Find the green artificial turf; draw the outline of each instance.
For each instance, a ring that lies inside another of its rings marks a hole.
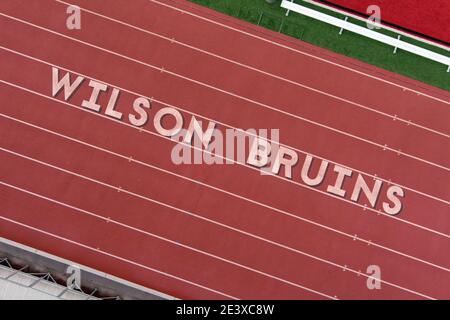
[[[188,0],[195,3],[200,4],[215,10],[261,26],[275,31],[280,32],[301,40],[365,62],[446,90],[450,92],[450,74],[447,70],[447,66],[401,50],[394,54],[392,47],[387,45],[344,30],[343,34],[339,36],[339,28],[293,12],[286,17],[285,10],[280,7],[281,0],[269,5],[265,0]],[[402,36],[402,40],[415,44],[444,55],[450,56],[449,51]],[[344,19],[343,15],[308,3],[297,0],[296,3],[301,4],[340,18]],[[347,21],[360,25],[365,25],[365,23],[350,17]],[[395,33],[384,29],[378,31],[397,38]]]

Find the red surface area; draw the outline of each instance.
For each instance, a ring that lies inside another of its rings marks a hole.
[[[10,239],[181,298],[206,298],[369,299],[392,298],[407,299],[450,298],[450,243],[449,202],[450,98],[448,92],[424,85],[235,20],[182,1],[116,0],[105,6],[102,2],[72,1],[83,9],[81,30],[66,29],[67,5],[59,1],[35,0],[24,3],[8,0],[0,3],[0,235]],[[159,135],[153,126],[153,114],[166,105],[179,107],[186,122],[194,113],[198,120],[218,122],[218,128],[279,128],[281,143],[297,150],[300,159],[291,181],[281,176],[264,176],[248,165],[175,165],[169,156],[175,143]],[[353,168],[354,174],[346,183],[351,186],[360,172],[366,180],[383,179],[383,192],[393,182],[405,189],[404,208],[398,216],[390,217],[366,206],[364,199],[356,203],[346,198],[334,197],[324,191],[334,178],[331,166],[337,163]],[[122,90],[117,109],[125,114],[122,122],[103,115],[112,89],[100,96],[101,114],[88,111],[80,106],[90,95],[89,78],[104,82]],[[305,154],[313,154],[331,161],[324,185],[314,189],[301,183],[300,173]],[[52,65],[75,75],[84,75],[87,79],[66,103],[62,93],[52,98]],[[128,125],[126,118],[135,97],[153,97],[149,122],[141,129]],[[368,290],[366,268],[376,264],[382,269],[382,290]]]
[[[446,0],[435,0],[431,1],[415,0],[318,0],[316,1],[333,4],[356,11],[365,15],[367,14],[367,8],[371,5],[376,5],[380,7],[381,11],[381,20],[401,27],[427,36],[435,39],[450,43],[450,1]]]

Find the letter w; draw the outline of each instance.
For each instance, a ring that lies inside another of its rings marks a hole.
[[[70,81],[70,74],[68,71],[60,81],[59,78],[59,69],[52,67],[52,96],[55,97],[60,91],[64,86],[64,98],[66,102],[84,80],[84,77],[80,76],[77,77],[75,81],[71,84]]]

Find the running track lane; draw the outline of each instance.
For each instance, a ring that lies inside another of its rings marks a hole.
[[[146,227],[140,229],[152,229],[154,225],[161,224],[165,231],[160,230],[159,234],[169,233],[176,243],[193,243],[192,248],[207,248],[206,252],[216,252],[220,257],[227,258],[232,261],[237,261],[247,266],[256,266],[272,275],[308,286],[315,284],[315,279],[322,278],[323,282],[318,289],[328,289],[331,283],[338,297],[347,298],[369,297],[365,284],[365,279],[356,275],[288,251],[280,249],[276,250],[273,246],[226,230],[187,219],[172,213],[168,210],[159,206],[145,206],[139,217],[135,213],[143,203],[139,203],[135,206],[127,205],[126,212],[128,213],[127,224],[139,222]],[[75,200],[94,196],[96,201],[100,199],[109,199],[113,196],[104,196],[105,188],[91,183],[86,183],[77,187],[77,179],[66,173],[57,172],[53,169],[9,155],[2,162],[10,164],[3,168],[2,175],[7,184],[25,186],[28,190],[30,183],[36,185],[36,178],[50,175],[54,176],[51,182],[40,188],[45,194],[59,194],[62,186],[69,185]],[[105,230],[105,236],[109,236],[108,230],[101,226],[69,216],[62,210],[53,213],[46,208],[32,203],[28,209],[21,211],[17,203],[24,204],[28,200],[20,199],[12,203],[12,208],[5,206],[7,212],[12,211],[14,215],[6,217],[17,219],[24,223],[36,225],[35,216],[28,214],[32,208],[39,207],[40,211],[38,228],[42,228],[51,221],[49,230],[54,233],[66,229],[70,232],[76,231],[77,236],[76,241],[89,244],[94,247],[104,247],[104,241],[95,242],[95,237],[90,235],[96,230]],[[182,259],[177,252],[172,253],[168,248],[160,248],[142,240],[139,247],[134,239],[115,231],[115,237],[110,240],[113,248],[125,247],[125,251],[120,251],[122,256],[130,258],[135,261],[132,249],[133,244],[140,248],[145,248],[150,252],[157,251],[145,264],[150,265],[150,261],[162,262],[157,269],[168,270],[173,274],[183,260],[169,259],[172,254]],[[90,172],[89,176],[104,182],[108,172],[102,172],[101,167],[125,167],[127,160],[109,162],[108,156],[92,153],[87,150],[75,151],[68,149],[65,141],[63,149],[58,148],[59,144],[54,144],[54,158],[61,159],[60,154],[74,154],[81,155],[85,158],[96,159],[94,169],[98,174]],[[256,298],[267,298],[273,293],[263,289],[250,286],[247,291],[239,291],[247,298],[255,297],[253,290],[261,290],[268,296],[260,296]],[[410,297],[403,292],[389,286],[379,297],[386,295],[392,297]],[[227,271],[207,262],[200,260],[200,263],[215,271],[214,278],[220,278],[220,274]],[[52,140],[40,139],[36,135],[31,148],[42,149],[37,147]],[[103,208],[102,216],[112,218],[110,211]],[[189,276],[185,272],[183,278],[202,279],[201,275]],[[437,286],[441,279],[438,274],[434,274],[435,279],[433,287]],[[206,278],[213,288],[220,287],[214,280]],[[293,266],[302,266],[303,272],[292,272]],[[199,269],[199,265],[194,265],[191,270],[187,266],[188,272],[193,272]],[[135,177],[137,173],[127,169],[127,176]],[[418,275],[409,269],[411,280]],[[143,222],[150,211],[154,217]],[[133,189],[128,186],[121,184],[123,191]],[[43,158],[38,152],[34,152],[33,158]],[[107,190],[117,198],[117,190]],[[26,177],[19,175],[22,170],[29,173]],[[227,287],[228,292],[236,292],[236,288]],[[73,203],[74,199],[66,194],[65,198]],[[155,192],[148,190],[147,194],[154,196]],[[121,244],[126,237],[127,247]],[[246,278],[245,273],[236,284]],[[234,274],[232,278],[239,279],[239,274]],[[429,290],[430,285],[427,281],[425,290]],[[339,274],[338,281],[331,280]],[[64,228],[64,221],[71,228]],[[72,233],[63,233],[67,238]],[[189,259],[193,263],[200,259]],[[213,240],[205,243],[204,238]],[[114,176],[116,181],[124,180]],[[139,183],[149,185],[145,180]],[[23,212],[23,216],[14,211]],[[248,279],[253,283],[257,279]],[[325,243],[332,240],[326,240],[322,238]],[[385,271],[389,274],[390,267]],[[52,157],[45,151],[47,157]],[[134,182],[138,179],[128,179]],[[67,223],[75,220],[77,223]],[[279,286],[277,290],[284,291]],[[291,297],[302,298],[295,295]],[[123,211],[119,214],[123,217]],[[226,290],[222,287],[221,291]]]
[[[410,116],[422,121],[433,114],[422,115],[422,105],[425,100],[428,107],[440,105],[428,102],[430,93],[436,102],[450,103],[450,96],[448,92],[424,84],[365,64],[291,38],[215,12],[186,1],[168,1],[136,0],[136,6],[127,6],[125,0],[115,0],[115,6],[103,7],[94,2],[86,1],[76,1],[76,3],[85,8],[105,13],[109,16],[205,50],[284,77],[317,87],[325,91],[349,98],[353,98],[362,103],[371,101],[374,107],[387,109],[399,107],[399,96],[405,103],[400,110]],[[448,130],[446,123],[438,119],[431,119],[431,124],[441,123],[444,130]],[[195,30],[196,37],[192,37],[191,28],[179,28],[179,25],[188,25]],[[211,41],[210,33],[217,36],[223,41]],[[180,24],[174,25],[165,23],[175,18]],[[378,90],[387,92],[385,97],[377,95]],[[233,46],[225,46],[224,43],[233,43]],[[240,50],[235,48],[245,48],[245,54]],[[298,64],[302,68],[292,68]],[[267,57],[272,57],[268,62]],[[373,88],[370,92],[367,88]],[[418,111],[420,116],[415,115]]]
[[[54,152],[58,152],[56,153],[59,155],[52,157],[57,159],[63,163],[70,163],[70,160],[73,159],[72,154],[79,154],[83,152],[77,152],[65,150],[66,147],[63,145],[59,145],[50,141],[48,138],[43,139],[39,142],[36,138],[38,136],[34,133],[28,135],[26,134],[22,137],[21,141],[27,142],[32,141],[32,145],[24,148],[22,147],[19,148],[22,153],[26,150],[30,150],[34,149],[39,150],[43,150],[42,145],[44,145],[50,142],[51,145],[54,146]],[[123,167],[120,163],[107,165],[106,166],[105,161],[99,161],[98,163],[98,167],[93,168],[92,171],[97,173],[100,172],[104,171],[105,172],[101,174],[101,178],[105,179],[106,176],[111,175],[107,168],[114,167],[114,168]],[[154,190],[154,191],[147,189],[150,185],[151,184],[145,183],[144,183],[141,178],[140,184],[145,185],[148,187],[144,189],[146,190],[141,190],[141,192],[148,192],[151,194],[157,194],[158,190],[158,189]],[[134,174],[129,170],[127,170],[127,178],[130,178],[129,176],[136,176],[136,178],[132,179],[129,180],[131,181],[139,181],[138,176],[143,173],[139,172],[138,172]],[[96,159],[103,160],[97,156],[93,155],[86,155],[81,157],[81,158],[86,159]],[[2,125],[2,127],[5,131],[10,132],[15,132],[18,130],[10,130],[13,128],[11,128],[6,125]],[[152,174],[151,177],[158,181],[162,181],[164,179],[158,179],[158,176]],[[394,267],[398,267],[402,264],[399,265],[397,260],[397,263],[393,263],[393,269],[391,270],[396,270]],[[418,279],[417,277],[417,273],[411,273],[411,276],[416,279]],[[63,154],[68,156],[67,160],[61,159]],[[438,276],[436,279],[437,280],[441,281],[441,279],[438,275],[439,274],[434,273],[434,275]],[[95,192],[89,192],[89,194],[97,195],[99,193]],[[207,208],[207,206],[203,205],[199,206],[202,208]],[[65,116],[62,118],[69,119],[73,117],[69,117]],[[105,199],[105,202],[110,203],[112,203],[107,199]],[[40,174],[40,176],[46,176],[49,174]],[[163,225],[165,224],[161,222],[161,219],[156,219],[156,221],[160,221]],[[20,99],[14,99],[20,103]],[[166,187],[160,185],[160,187],[164,189]],[[53,112],[49,112],[49,114],[56,114]],[[76,163],[74,163],[75,167],[79,165]],[[400,271],[400,274],[405,274],[399,270],[397,270],[397,271]],[[62,124],[63,128],[65,125],[63,122]],[[107,130],[100,130],[103,131],[110,131],[105,128]],[[22,132],[26,132],[26,130],[21,130]],[[138,143],[139,145],[143,145],[143,143]],[[45,108],[43,105],[40,109]],[[24,183],[20,180],[20,184]],[[85,197],[84,196],[83,199],[83,203],[85,199]],[[60,191],[60,188],[57,188],[58,191]],[[186,204],[183,204],[184,207],[186,207]],[[228,209],[233,210],[233,207]],[[249,210],[250,213],[254,210]],[[57,123],[60,122],[55,119]],[[11,170],[5,169],[9,172]],[[335,245],[334,241],[329,241],[334,243],[334,245]],[[121,181],[126,183],[126,178],[125,181]],[[120,146],[123,143],[119,143]],[[148,212],[152,210],[149,210],[145,212]],[[230,237],[224,237],[226,239]],[[188,236],[187,238],[192,238]],[[49,152],[45,152],[46,154]],[[85,189],[87,188],[83,188],[81,189]],[[180,189],[184,189],[186,188],[182,188]],[[64,183],[61,184],[64,185]],[[76,191],[75,194],[77,194]],[[128,201],[125,202],[128,203]],[[319,238],[318,241],[320,241]],[[38,104],[33,104],[36,105]],[[49,156],[48,154],[47,157]],[[116,206],[111,206],[114,207]]]
[[[70,156],[65,161],[61,158],[62,163],[70,163],[70,160],[73,154],[84,154],[81,150],[79,152],[67,150],[64,150],[64,144],[61,145],[45,136],[40,140],[36,139],[37,135],[33,133],[27,134],[26,133],[30,128],[25,128],[19,131],[23,132],[22,139],[24,141],[33,141],[33,144],[37,150],[41,149],[46,143],[50,143],[58,153],[58,156],[51,157],[49,154],[48,162],[53,158],[59,159],[66,154]],[[142,171],[135,171],[136,179],[131,179],[131,181],[140,180],[138,185],[140,194],[148,192],[154,195],[158,194],[158,199],[163,199],[166,201],[171,201],[171,197],[165,197],[164,194],[159,194],[160,188],[164,190],[171,185],[175,185],[177,181],[168,181],[166,185],[159,185],[158,188],[154,190],[149,188],[151,181],[144,181],[144,178],[138,178]],[[252,220],[248,220],[250,225],[254,221],[258,221],[258,217],[262,218],[264,213],[259,210],[258,214],[252,214],[256,208],[254,207],[243,208],[242,205],[234,201],[236,206],[233,205],[233,199],[229,199],[223,202],[227,203],[227,210],[220,215],[226,215],[227,211],[237,212],[242,211],[249,212],[248,217],[250,218],[254,216]],[[214,202],[210,203],[206,202],[200,206],[197,203],[189,201],[175,204],[179,207],[188,208],[191,210],[198,210],[200,207],[202,211],[215,211],[217,213]],[[103,171],[105,172],[98,177],[103,180],[111,180],[110,183],[116,183],[114,177],[112,180],[107,176],[110,174],[106,168],[111,168],[120,167],[120,164],[112,164],[108,165],[103,162],[101,162],[92,169],[92,171],[98,173]],[[303,237],[310,239],[314,239],[316,233],[312,233],[306,228],[299,225],[298,228],[302,230]],[[151,173],[152,180],[162,181],[166,180],[162,174]],[[209,196],[202,189],[195,192],[203,193],[203,199],[212,199],[217,198],[217,194]],[[15,132],[19,130],[13,127],[9,127],[7,121],[3,126],[5,132]],[[334,249],[336,249],[336,245],[339,243],[340,239],[335,237],[325,242],[328,243],[333,243]],[[23,146],[15,146],[22,153],[35,148]],[[82,159],[98,159],[98,157],[94,155],[84,155]],[[390,269],[394,270],[399,267],[399,261],[394,261]],[[123,187],[129,189],[126,179],[119,183]],[[190,200],[185,197],[178,196],[178,194],[173,194],[173,197],[182,200]],[[6,133],[4,137],[6,141],[12,141],[13,137]],[[277,229],[281,230],[283,225],[287,225],[289,221],[283,221]],[[347,258],[342,261],[343,266],[345,262],[349,266],[349,262],[354,263]],[[126,143],[126,140],[122,143],[118,140],[114,139],[115,143],[121,145]],[[143,145],[144,141],[136,141],[132,139],[137,144]],[[127,172],[127,177],[131,177],[132,173],[129,169]],[[68,123],[62,123],[63,128],[71,125]],[[13,146],[7,142],[5,146],[9,148]],[[376,258],[381,260],[385,260],[386,256],[385,254],[382,258]],[[319,234],[316,241],[320,241],[321,235]],[[137,155],[133,153],[133,158],[137,160]],[[345,251],[338,250],[341,256]],[[109,131],[107,127],[102,129],[102,131]],[[126,136],[131,138],[129,134],[124,134],[120,136]],[[275,219],[272,218],[272,226],[274,226]],[[62,116],[66,119],[72,118],[69,116]],[[136,190],[136,186],[131,186],[132,190]],[[318,252],[319,255],[323,255],[325,252]],[[179,190],[184,190],[188,187],[183,187]],[[43,106],[40,110],[43,110],[47,107]],[[319,248],[327,248],[325,243],[324,246]],[[240,216],[236,216],[235,219],[238,220]],[[339,256],[334,256],[331,258],[339,258]],[[88,171],[87,175],[92,176]],[[346,239],[351,242],[352,242],[352,239]],[[345,241],[342,247],[345,248]],[[418,273],[414,272],[414,277]],[[23,108],[24,111],[29,108]],[[55,112],[49,112],[50,115]],[[78,165],[76,162],[75,169]],[[295,248],[299,248],[298,244]],[[322,241],[324,241],[323,236],[322,237]],[[366,249],[360,246],[362,248],[366,251]]]
[[[430,165],[433,168],[429,168],[427,163],[425,163],[426,166],[423,171],[416,169],[415,163],[419,160],[408,158],[407,161],[404,166],[395,170],[388,171],[386,175],[384,172],[376,172],[377,175],[381,176],[385,175],[394,176],[402,170],[406,180],[407,179],[419,179],[421,184],[425,184],[424,179],[428,176],[436,176],[437,172],[436,169],[441,169]],[[342,143],[335,144],[326,150],[326,157],[330,158],[332,154],[341,157],[341,162],[354,164],[350,161],[355,161],[355,156],[349,159],[342,155],[351,154],[350,150],[354,149],[354,139],[347,136],[341,137],[334,135],[334,140],[341,139],[336,141],[342,141]],[[389,154],[382,162],[378,151],[384,145],[382,144],[378,147],[371,145],[369,146],[372,153],[365,152],[365,155],[370,158],[377,158],[377,165],[381,162],[390,163],[398,157],[396,147],[394,152],[391,151],[385,152]],[[292,139],[294,137],[299,135],[298,130],[296,131],[293,129],[299,129],[295,127],[301,120],[289,118],[282,120],[283,124],[287,127],[284,131],[288,139]],[[303,128],[304,131],[319,130],[317,131],[312,131],[312,135],[320,137],[324,140],[331,140],[329,139],[324,132],[329,130],[318,127],[307,123],[301,123],[305,125]],[[171,93],[167,95],[177,99],[178,105],[188,102],[192,99],[193,96],[190,90],[186,89],[185,92],[189,92],[189,96],[184,96],[180,93],[175,96]],[[257,124],[257,127],[280,127],[280,124],[273,123],[273,118],[269,124],[266,120],[262,123],[256,123],[261,119],[252,119],[253,124],[253,125]],[[232,106],[243,102],[226,96],[220,96],[224,99],[223,105],[230,105]],[[429,187],[434,189],[433,191],[447,193],[445,189],[441,187],[433,181],[429,184]],[[317,147],[313,140],[309,138],[309,141],[305,141],[304,145],[308,147],[308,150],[317,150]],[[211,113],[214,109],[209,108],[211,99],[207,97],[203,97],[205,105],[204,106],[210,114],[211,117],[214,117]],[[408,145],[415,145],[415,141],[408,139],[408,134],[403,134]],[[441,147],[438,152],[442,155],[438,157],[442,162],[442,159],[448,159],[441,153],[444,153],[446,149]],[[250,107],[261,110],[261,107],[250,103]],[[417,170],[417,175],[410,175],[409,170]],[[184,80],[182,80],[180,86],[188,88]],[[335,149],[337,144],[340,148],[339,152],[332,150],[333,146]],[[443,145],[434,139],[434,145],[436,146]],[[194,101],[189,104],[200,104],[200,101]],[[228,116],[235,118],[235,114],[230,113]],[[171,86],[174,87],[174,82],[170,78]],[[248,124],[240,127],[250,127],[252,124]],[[375,169],[364,168],[371,172]],[[150,78],[144,82],[146,83],[150,83]],[[315,152],[323,156],[322,150],[321,152]],[[194,86],[193,90],[200,90]],[[328,141],[319,141],[324,144]],[[389,147],[390,141],[386,141],[388,146]],[[424,143],[420,145],[428,145],[428,143]],[[209,91],[204,94],[211,94]],[[397,182],[399,179],[392,179]],[[154,93],[158,93],[155,88]],[[164,77],[164,75],[160,75],[160,77]],[[196,100],[200,100],[198,96]],[[284,114],[283,118],[287,118]],[[415,183],[420,183],[416,180]],[[169,86],[163,86],[166,88]],[[315,135],[314,132],[318,132]],[[217,95],[215,99],[217,100]],[[347,150],[350,152],[345,152]]]
[[[436,188],[438,192],[445,192],[446,194],[446,191],[443,187],[442,189],[438,183],[437,185],[433,179],[427,179],[430,181],[430,185],[434,188]],[[410,174],[409,166],[403,166],[404,174],[407,177],[405,178],[409,178],[412,176],[413,178],[417,177],[415,175],[413,176]],[[332,154],[334,157],[337,153],[339,155],[345,153],[341,151],[339,154],[336,152],[332,152],[335,150],[325,150],[329,153],[327,154]],[[389,155],[392,156],[386,160],[394,158],[396,161],[398,157],[398,155],[394,154],[391,151]],[[421,176],[419,175],[421,182],[422,183],[423,183],[425,178],[431,175],[422,174]],[[238,127],[248,127],[252,125],[252,124],[249,123],[247,126],[245,125],[237,125]],[[316,147],[314,142],[313,144],[310,140],[308,146],[311,145],[317,148],[317,145]],[[336,145],[331,144],[330,149],[336,149]],[[354,144],[350,142],[349,147],[350,148],[354,148]],[[417,161],[417,160],[412,159],[408,159],[408,161],[418,162]],[[211,108],[208,108],[207,112],[211,113]],[[428,168],[428,164],[425,164],[425,169],[430,169]],[[384,177],[378,171],[377,173],[378,175],[382,177]],[[228,114],[228,116],[232,117],[234,115],[232,114]],[[395,173],[395,171],[399,171],[401,169],[395,168],[398,170],[393,170]],[[369,169],[369,172],[374,172],[371,170],[376,170],[374,169]],[[168,95],[171,95],[172,93],[173,92],[168,92]],[[398,180],[394,179],[392,181],[399,182]],[[160,74],[157,72],[153,72],[153,74]],[[186,97],[187,100],[190,97]],[[211,101],[209,100],[205,98],[205,100]],[[196,102],[192,102],[193,105]],[[378,162],[380,162],[380,159],[378,159]],[[387,176],[385,175],[384,175],[385,178]],[[149,82],[145,82],[143,83],[147,83]],[[235,118],[237,117],[233,117],[233,119]],[[442,150],[444,150],[445,151],[443,147]],[[307,149],[305,150],[309,150],[311,149]],[[251,121],[252,119],[248,120]],[[150,81],[150,79],[147,80]],[[287,131],[286,131],[286,132],[290,133]],[[340,144],[339,147],[341,146]],[[374,167],[376,166],[371,166]]]
[[[172,143],[168,144],[164,149],[154,153],[153,149],[162,138],[156,134],[156,139],[146,135],[142,135],[136,127],[131,129],[138,134],[139,140],[128,134],[117,134],[113,124],[107,129],[101,129],[108,135],[98,135],[97,142],[104,143],[105,138],[111,141],[110,147],[118,144],[122,146],[128,146],[123,153],[154,163],[163,164],[168,170],[178,171],[182,174],[194,172],[202,180],[214,185],[218,185],[250,198],[298,213],[313,220],[328,224],[332,221],[332,225],[342,227],[350,232],[374,241],[388,244],[394,242],[403,249],[411,250],[432,259],[436,258],[445,260],[444,264],[449,264],[446,256],[438,256],[426,246],[411,248],[407,242],[400,241],[397,234],[401,229],[406,239],[411,237],[418,238],[416,227],[412,228],[401,220],[395,220],[384,215],[379,215],[375,212],[366,217],[362,208],[342,202],[337,203],[335,198],[324,203],[323,194],[317,194],[316,189],[306,190],[283,179],[272,177],[264,180],[264,184],[259,188],[255,188],[255,183],[260,177],[257,170],[252,170],[248,167],[239,166],[227,168],[231,172],[224,177],[222,168],[215,166],[208,168],[208,175],[203,174],[205,169],[199,166],[185,170],[181,167],[167,164],[169,159],[165,157],[160,158],[160,154],[170,154]],[[67,120],[78,118],[81,114],[87,114],[83,109],[74,111],[70,111],[78,106],[67,104],[69,110],[61,109],[64,104],[58,103],[49,103],[53,100],[44,98],[7,86],[4,94],[14,98],[19,105],[38,105],[45,103],[55,107],[41,108],[39,113],[29,112],[26,107],[22,109],[12,106],[4,109],[10,116],[33,122],[42,127],[50,127],[67,132],[70,126],[74,126],[74,131],[68,131],[71,136],[75,136],[89,134],[90,130],[80,130],[79,123],[83,123],[84,116],[77,122]],[[417,220],[413,217],[423,218],[423,214],[428,208],[422,206],[424,202],[430,207],[437,211],[440,215],[435,214],[437,220],[446,218],[446,208],[441,203],[416,194],[411,194],[405,203],[408,214],[405,221],[424,223],[429,227],[434,227],[426,223],[426,219]],[[331,210],[349,213],[348,220],[337,217],[330,217],[328,213]],[[382,235],[374,229],[368,229],[359,225],[358,221],[362,223],[366,222],[373,226],[377,225],[385,230]],[[240,176],[252,173],[252,179],[243,182],[235,180],[232,176]],[[431,239],[446,239],[441,235],[435,235],[425,230],[422,234],[435,236],[423,242],[429,244]],[[293,193],[292,197],[299,201],[286,203],[283,199],[283,195]],[[101,128],[104,122],[113,122],[108,118],[104,118],[91,127]],[[148,146],[141,151],[139,145]],[[130,142],[137,143],[134,148]],[[154,105],[155,110],[160,107]],[[323,202],[323,206],[316,205]],[[22,66],[26,69],[25,62]],[[79,92],[82,97],[84,92]]]
[[[137,17],[143,17],[142,12],[138,13],[134,11],[125,16],[123,10],[117,10],[111,11],[115,8],[101,8],[98,4],[86,3],[87,9],[82,2],[81,5],[90,19],[92,15],[101,19],[94,23],[98,23],[113,22],[117,25],[129,29],[137,30],[142,34],[146,34],[148,40],[153,42],[157,39],[165,39],[165,41],[197,53],[201,55],[203,59],[212,57],[218,60],[228,62],[228,65],[239,66],[247,70],[251,68],[257,69],[259,74],[265,74],[265,80],[277,78],[279,81],[281,76],[286,85],[295,83],[295,87],[300,90],[308,84],[308,81],[311,77],[327,75],[325,72],[321,73],[315,65],[311,65],[311,70],[303,70],[304,67],[308,67],[312,61],[309,61],[299,69],[295,67],[299,61],[297,57],[286,57],[286,53],[280,54],[278,59],[274,59],[268,63],[264,59],[273,54],[263,52],[268,49],[272,49],[273,45],[265,47],[257,44],[250,46],[247,42],[247,47],[244,55],[237,50],[233,51],[234,55],[226,52],[228,48],[222,48],[217,52],[211,47],[212,43],[208,39],[207,35],[197,40],[186,36],[180,35],[180,39],[177,34],[173,34],[177,30],[166,31],[162,29],[165,26],[154,27],[158,22],[150,21],[148,25],[142,23],[149,19],[140,19]],[[399,109],[398,105],[403,103],[397,100],[394,104],[389,104],[384,101],[378,105],[383,109],[377,111],[381,112],[385,111],[393,117],[395,113],[390,113]],[[193,24],[193,28],[200,32],[204,30],[211,30],[207,26],[218,27],[211,24],[196,25],[197,20],[190,17],[189,25]],[[373,102],[365,95],[361,97],[365,99],[363,104],[367,107],[372,107]],[[186,15],[170,16],[164,16],[164,13],[162,19],[168,19],[172,18],[186,19]],[[282,65],[284,69],[273,72],[269,67],[280,64]],[[361,92],[365,93],[374,86],[368,85],[364,87],[360,86]],[[292,70],[296,73],[291,77],[284,74],[285,70]],[[146,56],[157,56],[159,52],[146,52]],[[209,80],[222,80],[223,76],[215,77],[210,76]],[[431,126],[436,126],[436,120],[439,122],[439,119],[431,119]],[[197,72],[196,76],[199,76],[203,70],[201,67]],[[198,40],[203,40],[206,42],[200,44],[196,47]],[[246,36],[240,41],[248,41],[250,37]],[[343,93],[343,97],[347,97],[350,93],[348,91]],[[60,26],[60,23],[57,24],[51,23],[49,25],[56,27]],[[157,19],[162,16],[158,14],[158,18],[152,15],[151,19]],[[334,82],[334,86],[338,87],[342,84]],[[397,91],[396,98],[406,94],[399,94]],[[210,68],[208,72],[214,72],[215,68]],[[412,106],[407,105],[407,110],[411,110]],[[424,120],[425,116],[420,116],[420,121]],[[445,131],[448,131],[448,126],[444,125]],[[308,108],[306,102],[302,108]],[[314,85],[307,90],[314,90]],[[218,33],[224,27],[219,27]],[[323,83],[317,87],[323,88]],[[290,64],[292,68],[285,68]],[[249,89],[245,85],[242,89]],[[236,54],[240,54],[240,57],[235,57]],[[353,89],[356,83],[352,83]],[[172,69],[176,66],[171,64]],[[55,13],[59,9],[55,8]],[[265,66],[260,64],[265,62]],[[329,90],[324,90],[329,94]],[[62,0],[58,2],[64,3]],[[320,82],[324,82],[323,78]],[[350,101],[355,102],[351,98]],[[91,32],[87,32],[89,35]],[[433,114],[429,114],[431,117]]]
[[[279,128],[282,124],[287,127],[284,131],[286,135],[286,141],[293,141],[292,137],[304,136],[299,130],[303,129],[303,132],[311,130],[318,141],[311,139],[301,141],[308,150],[316,150],[319,148],[318,144],[324,144],[329,147],[325,149],[321,148],[318,154],[326,154],[328,158],[335,157],[339,157],[346,160],[341,162],[355,164],[359,157],[348,157],[347,154],[354,154],[355,142],[355,138],[339,135],[334,135],[333,139],[337,139],[336,143],[331,143],[331,137],[328,137],[324,134],[331,133],[326,129],[318,128],[315,126],[281,114],[272,112],[269,117],[260,117],[256,119],[246,112],[241,112],[241,116],[238,120],[235,113],[231,112],[224,114],[232,123],[247,117],[247,124],[240,124],[234,125],[237,127]],[[398,182],[395,176],[402,172],[402,179],[414,180],[416,184],[420,183],[429,187],[435,193],[439,196],[443,193],[448,194],[447,190],[443,188],[433,180],[425,177],[442,176],[442,169],[436,166],[414,159],[408,157],[403,160],[404,166],[398,167],[394,171],[389,164],[396,161],[404,156],[391,151],[379,153],[382,146],[377,147],[364,142],[361,147],[364,148],[364,155],[368,159],[361,165],[366,165],[370,159],[374,164],[367,171],[371,172],[375,171],[374,166],[378,167],[380,163],[385,163],[385,167],[383,171],[375,173],[380,176],[394,176],[393,181]],[[207,91],[202,91],[202,95],[208,95],[207,97],[190,94],[191,91],[178,91],[174,95],[175,82],[179,83],[180,87],[189,89],[186,83],[178,79],[172,79],[172,77],[155,70],[149,70],[152,76],[162,77],[156,85],[154,90],[158,93],[163,90],[163,95],[169,96],[176,99],[184,98],[184,102],[189,104],[189,108],[201,106],[205,109],[202,114],[207,113],[210,118],[214,118],[213,110],[210,106],[209,101],[215,101]],[[123,59],[113,60],[109,54],[100,56],[101,61],[108,62],[112,65],[116,63],[122,62]],[[142,80],[140,84],[148,84],[155,80],[148,76]],[[247,104],[256,110],[254,111],[260,113],[261,109],[253,104]],[[55,42],[56,47],[62,46],[67,47],[67,44]],[[237,101],[232,101],[229,107],[235,107]],[[409,174],[411,170],[415,170],[418,174],[414,175]],[[127,69],[133,67],[126,60]],[[101,66],[96,63],[96,68],[100,71]],[[200,94],[198,88],[196,88],[195,94]],[[219,96],[222,98],[230,98],[227,96]],[[201,98],[205,99],[202,104]],[[90,53],[95,54],[95,50]],[[120,75],[121,80],[125,80]],[[165,81],[168,85],[163,85]],[[49,50],[46,54],[50,55]],[[136,70],[137,66],[133,66]]]
[[[47,92],[48,92],[48,91],[47,90]]]
[[[423,201],[422,196],[418,198],[416,197],[418,194],[410,192],[412,193],[407,197],[408,211],[409,213],[407,219],[420,224],[424,224],[430,227],[436,227],[440,230],[446,232],[446,229],[442,229],[442,223],[438,222],[446,218],[446,206],[440,202],[430,199],[424,199],[432,201]],[[21,76],[17,77],[18,73],[13,73],[16,77],[13,82],[24,87],[32,86],[36,81],[32,80],[35,73],[36,78],[50,70],[45,66],[40,66],[43,68],[36,68],[35,63],[16,57],[19,60],[9,60],[6,55],[4,61],[8,65],[20,64],[28,77]],[[432,225],[429,224],[430,220],[428,217],[424,217],[423,211],[432,209],[435,219],[431,220],[433,223],[437,221],[437,223]],[[80,100],[73,103],[80,104],[82,99],[77,98],[87,96],[89,92],[82,92],[75,94],[74,98]],[[123,103],[130,105],[132,102],[132,96],[128,101]],[[34,70],[34,74],[25,71],[29,70]],[[46,90],[44,90],[39,94],[45,95]],[[54,115],[54,111],[49,113]],[[43,123],[45,127],[47,124]],[[170,150],[167,151],[169,154]]]
[[[395,112],[387,115],[381,115],[361,108],[365,106],[356,106],[311,90],[288,83],[283,86],[279,86],[280,80],[216,58],[183,46],[178,46],[173,50],[174,44],[169,40],[159,38],[87,13],[85,30],[79,39],[98,45],[157,66],[166,66],[166,69],[227,91],[238,94],[254,101],[262,101],[268,105],[278,107],[284,111],[318,122],[331,127],[364,137],[381,145],[387,144],[394,149],[413,154],[431,161],[450,166],[450,162],[443,164],[442,145],[450,144],[449,139],[450,135],[434,137],[435,143],[429,144],[430,135],[435,136],[435,132],[426,130],[394,120]],[[48,19],[40,18],[35,23],[68,35],[72,33],[59,23],[48,23]],[[405,144],[404,136],[391,134],[400,129],[404,130],[406,136],[417,136],[415,143]],[[140,47],[159,48],[155,50],[142,50],[118,41],[117,37],[127,39],[127,43],[140,42]],[[51,2],[54,6],[47,9],[52,15],[56,15],[62,4]],[[100,36],[97,30],[112,30],[111,36],[106,35]],[[24,17],[21,13],[21,17],[28,21],[32,21],[35,14],[31,12]],[[352,122],[341,115],[352,113]],[[374,131],[373,126],[386,127],[381,131]],[[272,91],[274,87],[281,87],[275,96]],[[245,83],[258,83],[258,86],[249,86]],[[186,61],[202,63],[186,63]],[[178,59],[181,55],[185,59]]]

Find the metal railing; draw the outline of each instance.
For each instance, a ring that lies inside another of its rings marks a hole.
[[[341,31],[346,30],[389,45],[393,47],[395,52],[399,49],[421,56],[448,66],[447,72],[450,72],[450,58],[441,54],[432,51],[412,44],[401,40],[400,37],[396,38],[377,32],[335,17],[323,13],[300,5],[288,0],[282,0],[281,7],[289,11],[292,11],[309,17],[335,26],[341,28]]]

